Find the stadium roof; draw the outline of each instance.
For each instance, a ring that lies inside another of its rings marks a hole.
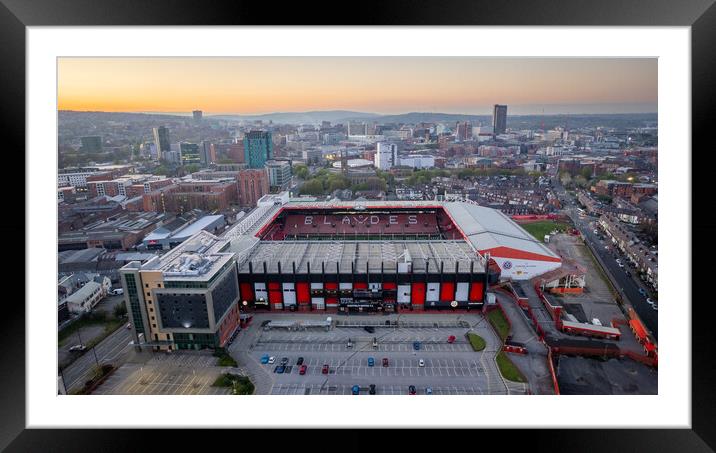
[[[502,212],[494,209],[465,202],[421,201],[367,201],[363,202],[331,200],[324,202],[302,202],[293,200],[284,206],[285,208],[352,209],[411,208],[444,208],[461,231],[474,250],[482,252],[503,247],[518,250],[525,253],[525,258],[532,258],[539,259],[538,255],[552,261],[556,261],[560,258],[543,244],[528,233]]]
[[[465,241],[439,240],[387,241],[324,241],[298,240],[296,241],[261,241],[251,248],[251,252],[239,259],[239,273],[249,273],[249,262],[252,263],[253,272],[262,273],[265,262],[268,273],[278,273],[279,262],[283,273],[291,273],[295,264],[297,273],[307,273],[310,265],[310,273],[321,273],[324,262],[326,273],[335,273],[338,265],[340,273],[350,273],[354,268],[357,273],[364,273],[367,267],[372,274],[382,271],[397,272],[398,263],[411,262],[411,272],[430,270],[438,272],[443,264],[445,272],[453,272],[457,263],[460,273],[468,273],[472,269],[476,272],[484,272],[482,261]]]
[[[453,220],[476,250],[485,251],[502,247],[519,250],[523,252],[544,256],[552,259],[560,259],[551,250],[528,233],[502,212],[494,209],[463,202],[447,202],[443,205]]]

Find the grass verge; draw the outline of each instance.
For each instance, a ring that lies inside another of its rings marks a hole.
[[[232,387],[232,393],[238,395],[249,395],[254,393],[254,386],[248,377],[229,374],[223,374],[218,377],[212,385],[216,387]]]
[[[515,382],[525,383],[527,380],[521,372],[511,360],[504,351],[500,351],[496,357],[496,362],[500,371],[500,372],[505,379]]]
[[[478,335],[474,333],[467,333],[467,337],[474,351],[481,351],[486,347],[486,343],[484,339]]]
[[[58,332],[58,342],[60,346],[64,345],[71,336],[75,334],[80,329],[92,326],[101,325],[105,325],[105,327],[102,338],[97,341],[99,341],[115,330],[126,321],[126,318],[120,318],[108,317],[104,314],[95,313],[91,313],[79,319],[62,330]]]
[[[535,221],[537,222],[525,223],[521,223],[520,226],[534,236],[540,242],[544,241],[545,235],[551,234],[552,231],[557,230],[561,232],[566,231],[569,227],[566,223],[551,221]]]
[[[220,349],[216,349],[213,355],[219,358],[218,366],[231,367],[237,367],[237,362],[222,348]]]
[[[495,329],[500,337],[503,343],[509,334],[510,328],[508,323],[500,309],[494,309],[489,312],[487,316],[490,323]]]

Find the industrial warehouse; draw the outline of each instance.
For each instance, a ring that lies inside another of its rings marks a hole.
[[[385,313],[481,309],[488,301],[487,288],[503,278],[526,280],[560,267],[561,259],[499,211],[465,202],[408,201],[386,202],[290,201],[279,196],[266,196],[251,213],[243,217],[220,237],[201,230],[167,254],[144,263],[130,263],[122,269],[122,282],[137,340],[160,349],[192,349],[209,346],[223,346],[239,325],[239,312],[277,311]]]

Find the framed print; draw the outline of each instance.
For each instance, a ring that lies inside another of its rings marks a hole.
[[[315,16],[331,5],[275,7],[243,3],[203,6],[181,3],[2,2],[3,110],[13,149],[25,148],[25,307],[7,300],[4,390],[6,412],[3,445],[12,450],[91,448],[126,450],[139,442],[134,432],[107,428],[329,428],[354,443],[367,428],[525,428],[531,441],[564,451],[580,444],[602,451],[649,448],[712,451],[715,405],[707,297],[696,297],[712,267],[692,260],[692,242],[707,250],[714,223],[706,190],[692,190],[692,183],[710,180],[690,170],[710,167],[703,138],[712,116],[715,8],[711,2],[687,2],[676,10],[665,2],[398,4],[365,5],[349,15]],[[7,233],[20,236],[19,219],[7,223]]]

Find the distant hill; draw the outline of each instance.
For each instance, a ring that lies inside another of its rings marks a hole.
[[[260,120],[265,122],[272,121],[275,123],[296,124],[315,124],[323,121],[338,122],[346,121],[347,119],[370,120],[380,118],[380,115],[371,113],[337,110],[331,111],[288,112],[282,112],[258,115],[207,115],[206,117],[210,118],[239,121],[255,121]]]
[[[424,122],[453,125],[458,121],[467,121],[489,125],[492,121],[491,115],[477,115],[428,112],[414,112],[391,115],[381,115],[372,113],[338,110],[330,111],[284,112],[257,115],[204,115],[205,120],[253,121],[260,120],[277,124],[319,124],[324,120],[335,124],[350,121],[361,121],[382,123],[413,124]],[[657,113],[631,113],[627,114],[568,114],[534,115],[507,115],[507,127],[514,129],[549,129],[559,126],[565,126],[572,129],[587,126],[618,127],[638,127],[657,124],[658,118]],[[79,118],[110,121],[185,121],[192,119],[185,114],[102,112],[59,111],[60,122]]]

